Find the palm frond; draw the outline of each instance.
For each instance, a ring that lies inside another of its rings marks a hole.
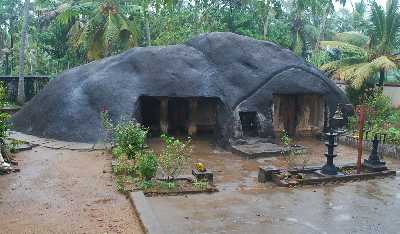
[[[110,13],[107,18],[107,20],[105,24],[103,36],[104,38],[104,48],[107,50],[109,50],[113,43],[119,40],[119,33],[120,31],[116,24],[116,23],[113,16]]]
[[[364,82],[373,76],[381,70],[389,71],[397,68],[398,66],[391,60],[386,56],[382,56],[377,58],[370,62],[361,63],[343,67],[337,70],[337,75],[346,81],[350,82],[351,85],[355,88],[360,88]]]
[[[386,43],[387,43],[386,48],[388,48],[388,50],[394,49],[394,48],[397,44],[399,35],[400,37],[400,9],[399,0],[388,0],[387,2],[388,6],[387,4],[386,27],[387,40]]]
[[[377,46],[381,43],[384,38],[385,32],[385,13],[383,7],[378,4],[377,2],[373,1],[371,4],[371,9],[370,18],[371,24],[369,32],[371,36],[371,46],[375,47]]]
[[[320,47],[326,49],[331,48],[335,48],[339,49],[342,53],[343,57],[364,57],[366,56],[368,52],[364,49],[360,47],[348,43],[337,41],[321,41],[320,43]]]

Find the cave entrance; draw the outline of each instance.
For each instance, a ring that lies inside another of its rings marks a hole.
[[[242,127],[243,136],[248,137],[257,137],[258,135],[258,128],[257,113],[255,112],[239,112],[239,115]]]
[[[141,123],[142,125],[149,128],[152,136],[158,136],[163,132],[177,136],[184,136],[188,135],[193,136],[213,136],[215,132],[216,134],[218,98],[198,97],[163,97],[141,96],[140,99]]]
[[[189,110],[190,112],[189,105],[189,100],[188,100],[184,98],[169,98],[168,101],[168,133],[174,135],[188,135],[189,115]]]
[[[325,102],[321,95],[309,94],[294,95],[280,94],[273,95],[273,123],[275,132],[280,132],[284,130],[291,136],[309,136],[314,135],[323,130],[325,115]]]
[[[140,96],[141,116],[141,120],[142,118],[141,124],[149,129],[151,136],[156,136],[160,135],[161,131],[160,119],[160,109],[161,103],[159,99],[155,97],[146,96],[142,96],[141,98]]]

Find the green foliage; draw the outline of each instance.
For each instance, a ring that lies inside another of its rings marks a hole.
[[[345,92],[350,101],[353,105],[357,105],[365,102],[366,98],[374,94],[375,90],[376,79],[372,78],[364,82],[360,88],[355,88],[349,85],[345,87]]]
[[[117,146],[118,147],[114,147],[112,150],[112,153],[113,157],[117,159],[120,158],[120,157],[125,155],[124,151],[121,147]]]
[[[164,147],[159,157],[159,165],[167,179],[172,179],[177,176],[182,174],[186,168],[190,165],[190,155],[192,151],[191,142],[189,138],[186,142],[183,142],[178,139],[173,138],[166,135],[162,135],[161,137],[164,143]]]
[[[320,44],[322,48],[336,48],[340,50],[341,52],[342,58],[362,57],[364,57],[367,55],[367,51],[364,49],[360,47],[354,45],[339,41],[321,41]]]
[[[8,113],[2,112],[0,114],[0,138],[4,143],[6,136],[7,138],[7,133],[9,129],[9,125],[8,121],[10,117],[10,116]],[[7,93],[6,89],[3,83],[0,82],[0,108],[2,108],[4,107],[6,103],[6,99]]]
[[[350,44],[356,46],[360,47],[364,47],[367,45],[369,38],[363,34],[362,34],[358,32],[343,32],[341,33],[337,33],[335,36],[334,40]]]
[[[314,50],[314,51],[311,56],[309,60],[310,63],[317,67],[319,67],[331,61],[330,57],[327,51],[321,50]]]
[[[144,180],[142,181],[141,182],[139,188],[143,190],[145,190],[153,187],[154,185],[153,181],[149,180]]]
[[[128,159],[134,159],[137,153],[141,152],[145,147],[145,143],[146,137],[148,133],[148,129],[142,127],[137,123],[133,121],[121,121],[115,128],[115,140],[116,144],[128,157]]]
[[[195,179],[192,183],[193,188],[202,190],[207,189],[207,188],[209,184],[208,180],[199,180]]]
[[[382,91],[378,89],[373,92],[370,96],[366,98],[363,104],[368,107],[368,111],[366,115],[365,130],[369,132],[369,136],[371,137],[376,134],[387,134],[387,143],[395,144],[400,145],[400,110],[391,108],[391,102],[390,98],[384,95]],[[357,117],[352,117],[347,127],[354,132],[356,132],[358,128]]]
[[[103,109],[100,114],[102,129],[104,130],[105,134],[104,139],[105,143],[112,143],[113,139],[114,128],[109,111],[105,109]]]
[[[113,167],[113,172],[117,175],[127,175],[136,176],[136,166],[134,161],[133,160],[129,160],[126,156],[120,156],[117,160],[115,165]]]
[[[281,135],[280,140],[283,147],[281,154],[283,158],[283,159],[287,164],[289,168],[293,168],[297,166],[301,166],[303,168],[306,166],[309,161],[309,159],[308,155],[303,152],[305,150],[296,148],[293,144],[293,139],[289,136],[285,130],[283,130]]]
[[[160,181],[159,184],[160,188],[165,189],[172,189],[176,188],[176,182],[174,181]]]
[[[157,171],[158,166],[158,162],[155,154],[153,151],[147,150],[149,151],[144,151],[140,152],[137,156],[137,169],[140,176],[146,181],[151,180],[155,175]]]

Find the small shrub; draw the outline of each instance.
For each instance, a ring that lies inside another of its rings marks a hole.
[[[138,154],[137,155],[137,168],[138,172],[142,179],[146,181],[148,181],[152,179],[155,175],[157,171],[158,165],[157,159],[156,156],[153,151],[143,151]]]
[[[148,133],[148,129],[141,127],[140,124],[136,123],[132,121],[123,121],[116,126],[115,131],[115,139],[117,146],[121,148],[121,149],[128,157],[128,159],[134,159],[136,154],[141,151],[145,148],[145,143],[146,137]]]
[[[132,161],[134,160],[129,160],[126,155],[125,155],[118,158],[116,164],[113,168],[114,173],[117,175],[127,175],[136,176],[136,167],[134,162]]]
[[[153,181],[149,180],[145,180],[141,182],[139,188],[142,190],[148,189],[154,186],[153,183]]]
[[[117,159],[124,155],[124,152],[122,148],[118,146],[116,148],[115,146],[112,150],[112,153],[113,157]]]
[[[7,133],[9,129],[10,125],[9,127],[8,121],[10,117],[11,116],[7,113],[2,112],[1,114],[0,112],[0,138],[3,144],[4,142],[5,144],[5,138],[7,137]],[[5,86],[3,82],[0,82],[0,108],[2,108],[6,105],[7,91]]]
[[[189,137],[186,143],[172,137],[166,135],[162,135],[161,137],[164,143],[164,148],[160,155],[159,160],[159,165],[168,180],[172,179],[179,175],[181,175],[190,163],[190,155],[192,151],[191,142]]]
[[[289,168],[293,168],[297,166],[301,166],[303,168],[307,165],[309,161],[309,156],[304,153],[302,149],[297,149],[293,147],[293,141],[289,136],[286,131],[283,131],[280,139],[282,144],[284,148],[281,153],[285,162],[287,163]]]
[[[159,186],[161,187],[159,188],[166,189],[172,189],[176,188],[176,183],[173,181],[160,181]]]
[[[199,180],[195,179],[192,183],[193,188],[198,189],[205,189],[207,188],[209,183],[208,180]]]
[[[105,134],[104,138],[104,142],[107,143],[112,143],[113,139],[114,128],[109,111],[107,109],[103,108],[100,114],[102,128],[103,128]]]

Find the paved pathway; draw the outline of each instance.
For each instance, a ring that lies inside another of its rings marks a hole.
[[[276,187],[270,184],[257,184],[257,165],[273,164],[278,165],[282,163],[278,158],[273,158],[253,160],[244,160],[236,155],[224,152],[218,152],[206,144],[201,144],[200,149],[198,143],[194,142],[195,146],[194,155],[194,160],[203,162],[214,170],[217,187],[221,189],[219,193],[172,197],[159,197],[147,198],[150,204],[166,233],[182,234],[191,233],[195,234],[204,233],[210,234],[215,233],[243,234],[252,233],[272,234],[281,233],[301,234],[328,233],[385,233],[390,234],[400,233],[400,177],[379,179],[367,181],[312,187],[302,187],[290,189]],[[311,150],[310,155],[312,162],[324,160],[323,153],[325,149],[320,141],[306,142]],[[339,156],[336,161],[344,162],[354,162],[356,151],[348,146],[339,146],[338,150]],[[388,160],[391,168],[400,168],[400,161]]]
[[[38,145],[49,148],[56,149],[60,149],[81,150],[85,151],[90,150],[98,150],[105,149],[105,145],[100,143],[96,144],[86,143],[72,142],[62,141],[50,139],[42,138],[35,136],[22,133],[13,131],[9,131],[9,138],[26,142],[30,143],[34,145]]]

